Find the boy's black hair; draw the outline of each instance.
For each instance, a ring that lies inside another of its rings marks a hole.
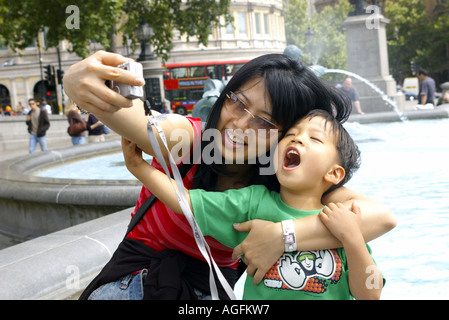
[[[329,193],[348,182],[356,171],[360,168],[361,160],[361,154],[359,149],[355,142],[342,124],[333,116],[324,110],[316,109],[309,112],[306,116],[311,119],[317,116],[322,116],[325,120],[326,126],[329,122],[336,137],[336,147],[340,162],[339,164],[345,169],[345,177],[337,184],[331,186],[324,194],[325,195]]]

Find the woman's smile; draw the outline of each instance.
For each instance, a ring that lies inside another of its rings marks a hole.
[[[235,135],[233,130],[229,129],[225,129],[224,131],[223,138],[225,145],[229,146],[233,148],[243,148],[246,144],[244,138],[244,137],[236,135]]]

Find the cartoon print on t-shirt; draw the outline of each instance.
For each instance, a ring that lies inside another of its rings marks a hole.
[[[291,253],[285,253],[271,269],[267,273],[264,278],[264,282],[265,286],[278,289],[295,290],[299,290],[311,292],[322,293],[326,291],[329,280],[333,283],[337,283],[340,278],[341,272],[341,260],[336,250],[320,250],[316,251],[303,251]]]

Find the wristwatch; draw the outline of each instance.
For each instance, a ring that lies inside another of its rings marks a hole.
[[[285,252],[290,252],[297,251],[296,240],[295,232],[294,227],[293,220],[284,220],[280,223],[282,224],[283,232],[283,236],[285,248]]]

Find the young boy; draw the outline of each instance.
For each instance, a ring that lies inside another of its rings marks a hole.
[[[258,185],[222,192],[207,192],[203,190],[186,190],[187,198],[200,228],[204,235],[210,235],[229,247],[236,247],[247,235],[233,230],[233,223],[256,219],[270,220],[276,222],[282,221],[286,244],[286,251],[265,276],[263,282],[254,286],[251,276],[246,278],[243,299],[352,299],[379,299],[383,284],[383,279],[365,243],[360,230],[360,211],[357,206],[352,205],[352,211],[339,204],[330,204],[326,208],[321,202],[323,194],[347,182],[359,165],[360,153],[353,140],[339,122],[323,110],[314,110],[291,127],[277,146],[277,154],[276,175],[281,185],[280,193],[268,191],[264,186]],[[182,214],[175,192],[167,176],[143,160],[140,152],[133,143],[122,140],[126,165],[129,171],[174,212]],[[321,220],[326,226],[342,243],[344,248],[302,252],[295,251],[294,231],[288,230],[289,220],[319,213]]]

